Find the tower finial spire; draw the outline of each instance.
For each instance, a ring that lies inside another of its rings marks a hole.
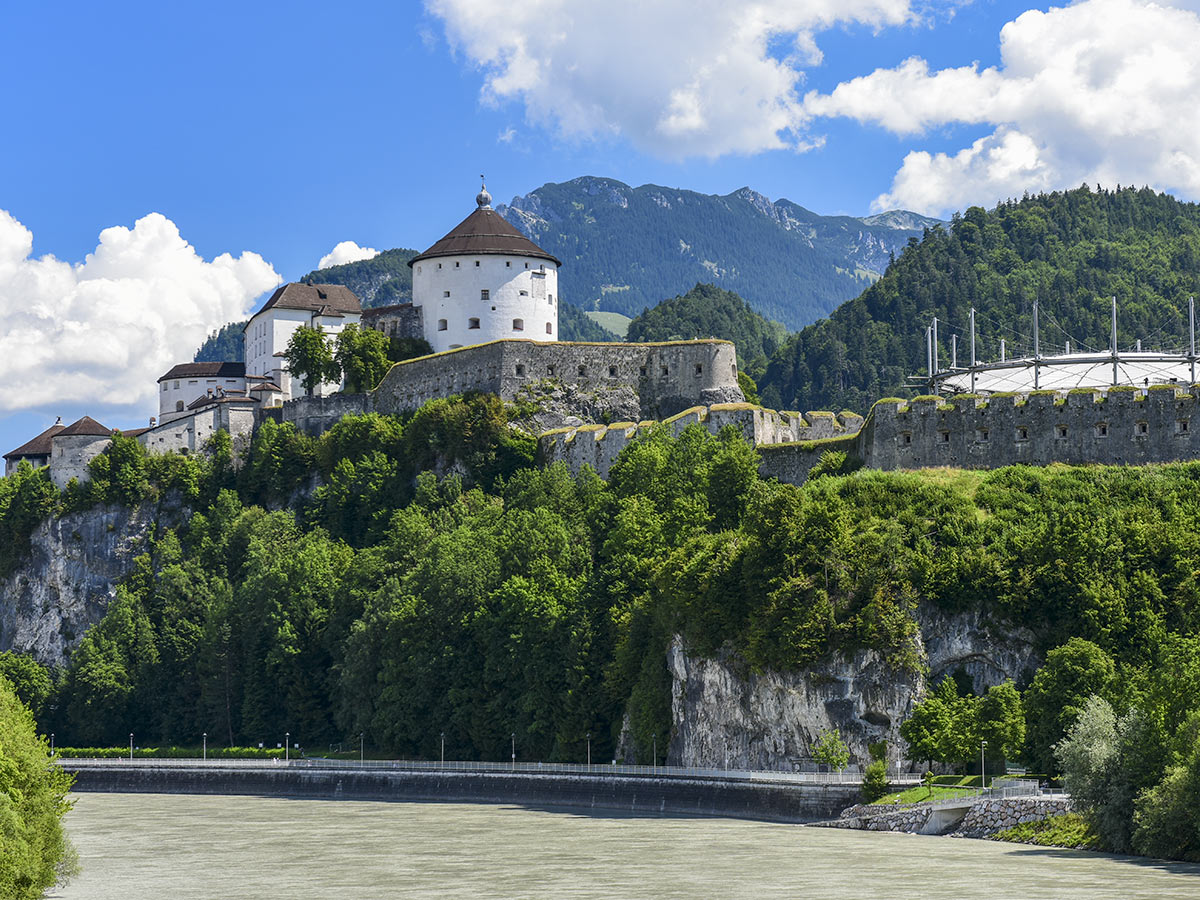
[[[485,177],[481,173],[481,189],[476,198],[477,205],[481,209],[491,209],[491,204],[492,198],[486,187]]]

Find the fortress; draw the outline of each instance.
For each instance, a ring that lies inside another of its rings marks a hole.
[[[293,423],[309,435],[320,434],[347,414],[373,412],[397,415],[413,411],[430,400],[478,390],[539,411],[537,420],[564,424],[540,435],[539,455],[543,465],[561,461],[576,473],[588,465],[604,478],[622,449],[657,426],[676,433],[694,423],[715,433],[731,425],[759,449],[762,475],[799,485],[830,450],[843,453],[848,464],[886,470],[935,467],[992,468],[1014,464],[1087,463],[1134,464],[1200,459],[1200,420],[1191,425],[1200,397],[1200,385],[1152,384],[1051,391],[880,400],[866,417],[846,412],[779,412],[744,403],[733,343],[717,339],[640,344],[559,342],[557,261],[493,211],[486,187],[477,196],[474,212],[413,261],[413,302],[364,311],[353,292],[341,285],[287,284],[275,291],[244,328],[244,361],[181,363],[158,378],[159,413],[147,427],[125,431],[153,452],[197,453],[219,429],[231,433],[236,458],[264,419]],[[330,339],[352,325],[429,342],[433,354],[394,364],[373,393],[345,394],[338,383],[323,383],[303,397],[299,379],[287,369],[285,349],[298,327],[313,328]],[[61,421],[5,456],[7,475],[23,461],[48,468],[57,486],[88,478],[88,463],[111,443],[113,430],[86,416],[65,427]],[[936,337],[931,337],[931,360],[936,358]],[[941,374],[930,362],[931,383]],[[1114,323],[1113,372],[1117,373]]]

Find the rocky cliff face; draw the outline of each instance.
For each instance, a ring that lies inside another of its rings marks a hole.
[[[115,591],[115,585],[130,572],[135,557],[143,551],[160,511],[156,505],[144,504],[137,507],[104,506],[47,520],[36,529],[31,538],[31,552],[23,564],[0,583],[0,651],[11,650],[32,654],[42,664],[61,665],[89,627],[101,619]]]
[[[898,728],[926,692],[927,686],[960,669],[972,677],[977,691],[1010,679],[1019,680],[1037,667],[1032,634],[1022,630],[998,631],[976,613],[950,616],[930,608],[919,611],[921,646],[928,674],[895,670],[873,651],[862,651],[847,657],[838,657],[802,672],[752,674],[736,659],[703,659],[690,656],[680,639],[675,639],[667,654],[673,685],[673,736],[668,753],[671,765],[786,770],[796,768],[811,757],[811,746],[821,733],[837,727],[852,752],[852,766],[869,762],[868,743],[887,740],[892,765],[908,763],[898,757],[904,746]]]

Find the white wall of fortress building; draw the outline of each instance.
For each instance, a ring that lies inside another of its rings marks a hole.
[[[557,267],[550,261],[526,257],[480,254],[422,259],[413,266],[413,305],[422,308],[426,338],[436,352],[509,338],[542,341],[558,341],[558,292]]]
[[[276,354],[284,352],[293,333],[302,326],[314,327],[331,337],[340,333],[348,323],[360,323],[361,315],[352,312],[341,316],[316,316],[309,310],[275,306],[259,312],[247,324],[243,339],[246,375],[271,377],[282,388],[285,399],[302,396],[304,392],[301,382],[286,372],[286,362]],[[340,385],[325,381],[316,388],[315,393],[323,396],[336,392]]]

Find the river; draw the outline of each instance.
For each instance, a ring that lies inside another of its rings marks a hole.
[[[296,800],[233,796],[86,793],[78,795],[65,824],[81,858],[82,872],[71,884],[49,896],[69,900],[189,900],[280,898],[299,900],[411,898],[683,898],[875,900],[990,898],[1080,900],[1200,897],[1200,866],[1156,863],[1097,854],[967,840],[847,831],[727,819],[642,817],[485,805]]]

